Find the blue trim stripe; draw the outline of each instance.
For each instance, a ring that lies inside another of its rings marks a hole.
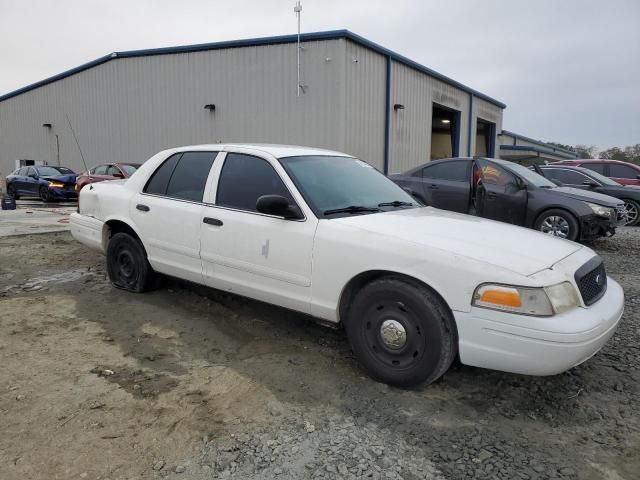
[[[530,151],[542,154],[554,155],[563,158],[570,159],[574,159],[578,158],[576,154],[572,152],[564,153],[566,151],[554,150],[550,148],[541,148],[533,146],[525,146],[517,145],[519,146],[509,145],[500,145],[500,150],[511,151]]]
[[[297,35],[282,35],[277,36],[209,43],[185,46],[115,52],[43,80],[26,86],[1,96],[0,101],[6,100],[26,92],[68,77],[115,59],[185,53],[234,48],[291,43],[297,42]],[[321,32],[305,33],[300,36],[300,41],[315,41],[341,39],[347,39],[386,56],[392,60],[401,63],[487,101],[501,108],[505,109],[506,105],[494,99],[424,66],[347,30],[334,30]]]
[[[391,59],[388,55],[386,58],[386,72],[385,95],[385,109],[384,142],[383,174],[387,175],[388,173],[390,161],[390,134],[391,112],[391,69],[392,63]]]
[[[544,148],[565,153],[574,156],[573,158],[578,158],[578,154],[569,150],[554,146],[542,141],[533,139],[520,134],[509,131],[502,129],[502,135],[510,136],[514,138],[514,145],[516,145],[515,140],[519,139],[525,141],[535,144]]]

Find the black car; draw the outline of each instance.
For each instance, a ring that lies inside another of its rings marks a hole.
[[[69,200],[77,198],[77,192],[75,191],[76,175],[73,171],[65,167],[51,166],[26,166],[16,170],[7,177],[7,193],[17,199],[21,196],[39,196],[42,201],[46,202],[54,200]]]
[[[404,188],[425,205],[470,214],[536,229],[548,234],[572,240],[583,240],[614,233],[616,226],[625,220],[624,205],[620,200],[593,192],[558,186],[546,178],[521,165],[502,160],[483,158],[455,158],[430,162],[401,174],[389,176],[392,180]]]
[[[564,165],[542,165],[534,168],[540,173],[551,180],[567,186],[596,192],[615,197],[623,201],[625,205],[626,225],[637,225],[640,221],[640,187],[636,186],[628,186],[622,185],[611,179],[592,170],[581,167]]]

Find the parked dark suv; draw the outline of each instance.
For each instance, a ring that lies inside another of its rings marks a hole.
[[[407,190],[417,199],[430,206],[470,214],[536,229],[548,234],[572,240],[583,240],[614,233],[616,226],[624,221],[624,204],[620,200],[593,192],[558,186],[544,177],[521,165],[502,160],[483,158],[455,158],[430,162],[402,174],[389,176],[392,180]]]
[[[536,167],[536,171],[553,181],[569,187],[578,188],[596,192],[611,196],[620,199],[625,203],[626,225],[637,225],[640,221],[640,187],[634,186],[626,186],[619,183],[594,171],[585,168],[566,165],[551,164]]]

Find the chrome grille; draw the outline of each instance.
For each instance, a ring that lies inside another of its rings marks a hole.
[[[574,277],[585,305],[591,305],[603,296],[606,291],[607,285],[607,278],[603,260],[599,257],[595,257],[581,267],[576,272]]]

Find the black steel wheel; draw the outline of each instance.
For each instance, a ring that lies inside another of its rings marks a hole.
[[[637,201],[629,199],[623,199],[624,203],[625,212],[626,220],[625,225],[629,226],[633,226],[637,225],[640,221],[640,205]]]
[[[565,210],[559,209],[549,209],[539,215],[534,223],[534,229],[541,231],[543,233],[560,238],[571,240],[575,241],[578,237],[579,233],[579,225],[577,220],[572,214]]]
[[[345,326],[354,352],[366,371],[373,377],[388,384],[405,387],[424,382],[431,383],[444,374],[451,364],[456,354],[457,344],[454,321],[448,308],[434,292],[416,282],[397,277],[387,277],[370,282],[359,291],[348,311]]]
[[[145,251],[141,243],[138,239],[127,233],[119,232],[110,239],[107,250],[107,268],[110,281],[115,287],[129,291],[138,293],[146,291],[150,289],[154,286],[155,274],[147,259]]]
[[[46,203],[46,202],[50,202],[52,200],[51,195],[48,188],[45,186],[41,186],[39,190],[39,196],[41,200],[42,201]]]

